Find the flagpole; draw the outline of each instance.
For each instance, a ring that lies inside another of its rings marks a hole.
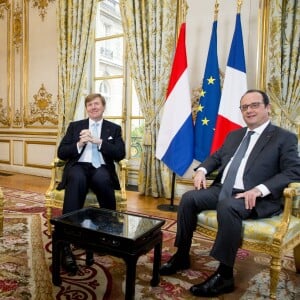
[[[218,19],[219,5],[219,1],[217,0],[215,2],[214,17],[214,21],[217,21]]]
[[[164,211],[170,211],[177,212],[178,206],[176,205],[174,205],[175,186],[175,183],[176,175],[174,171],[172,174],[172,178],[171,195],[170,204],[162,204],[157,206],[158,209]]]
[[[243,1],[242,0],[238,0],[237,3],[237,13],[240,13],[241,12],[241,8]]]

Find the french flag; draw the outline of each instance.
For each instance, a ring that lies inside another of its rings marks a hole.
[[[156,157],[163,162],[174,172],[181,177],[184,174],[193,161],[194,143],[194,129],[192,116],[191,101],[187,67],[187,59],[185,43],[185,37],[186,25],[184,22],[181,26],[173,63],[169,84],[167,91],[167,95],[165,103],[156,145]]]
[[[233,130],[246,126],[239,108],[242,95],[247,91],[247,86],[246,69],[244,51],[243,39],[240,14],[239,12],[236,17],[236,23],[228,60],[225,72],[223,87],[220,103],[217,119],[214,137],[211,150],[212,153],[219,149],[222,145],[228,133]]]

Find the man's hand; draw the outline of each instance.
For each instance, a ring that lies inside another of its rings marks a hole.
[[[194,177],[194,186],[196,190],[198,190],[202,188],[206,189],[206,177],[203,171],[202,170],[198,170],[200,171],[197,171]]]
[[[80,147],[86,146],[85,145],[92,140],[92,136],[90,131],[87,129],[85,129],[80,132],[79,140],[78,145]]]
[[[239,199],[240,198],[244,198],[245,204],[245,208],[250,210],[255,207],[256,203],[256,199],[257,197],[261,197],[261,192],[259,189],[255,188],[254,188],[250,190],[245,192],[236,194],[235,197],[235,198]]]
[[[80,132],[79,141],[78,143],[79,147],[83,147],[85,145],[89,142],[93,144],[97,144],[98,146],[102,144],[102,139],[101,139],[98,137],[93,137],[91,133],[88,129],[85,129]]]

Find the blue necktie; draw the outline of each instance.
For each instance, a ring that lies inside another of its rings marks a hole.
[[[248,148],[251,137],[254,132],[255,131],[248,131],[247,135],[244,138],[241,143],[233,158],[224,181],[221,191],[219,195],[219,201],[220,201],[229,197],[231,197],[232,193],[232,191],[235,181],[238,169],[243,158]]]
[[[92,144],[92,165],[96,168],[97,168],[101,166],[100,155],[99,151],[98,150],[98,146],[96,144]],[[93,125],[92,123],[92,136],[98,138],[99,136],[98,129],[99,125],[98,123],[94,123]]]

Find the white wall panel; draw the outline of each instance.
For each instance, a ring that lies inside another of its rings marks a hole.
[[[10,161],[10,141],[8,140],[0,140],[0,162],[5,163],[9,163]]]
[[[22,140],[13,140],[13,164],[16,165],[23,165],[24,163],[23,144],[24,144]]]
[[[49,168],[51,163],[52,163],[55,153],[55,143],[30,142],[26,142],[25,145],[25,166],[34,166],[42,168]]]

